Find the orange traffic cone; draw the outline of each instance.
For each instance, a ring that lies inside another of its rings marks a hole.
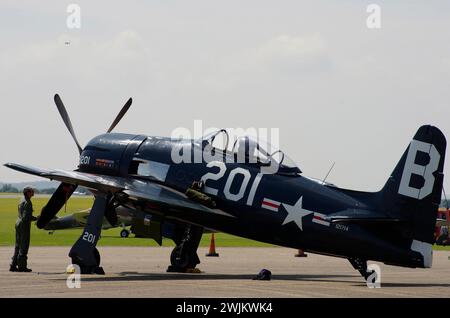
[[[209,253],[208,253],[204,256],[217,257],[220,255],[215,251],[215,238],[214,233],[212,233],[211,238],[209,250]]]
[[[294,257],[305,257],[309,256],[301,249],[298,249],[298,253],[294,255],[296,256]]]

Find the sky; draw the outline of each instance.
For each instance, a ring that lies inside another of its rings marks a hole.
[[[203,127],[234,128],[279,128],[279,146],[298,165],[305,175],[323,178],[334,161],[335,165],[327,180],[341,187],[375,192],[382,187],[419,127],[429,123],[440,128],[446,136],[450,136],[450,3],[446,1],[300,1],[238,0],[216,1],[207,0],[127,1],[5,1],[0,3],[0,131],[1,141],[0,163],[13,162],[46,168],[75,169],[78,163],[78,152],[53,103],[54,94],[59,93],[66,106],[79,141],[83,146],[93,137],[106,131],[126,100],[133,96],[133,105],[114,131],[169,137],[176,128],[183,127],[194,130],[194,120],[203,120]],[[0,182],[34,181],[38,178],[10,170],[2,166],[0,170]],[[75,2],[80,8],[81,28],[72,30],[67,25],[67,6]],[[367,28],[367,6],[373,3],[380,7],[380,29]],[[450,180],[444,179],[444,186],[450,193]],[[450,168],[448,159],[443,173]]]

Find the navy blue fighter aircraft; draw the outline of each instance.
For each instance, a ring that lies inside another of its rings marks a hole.
[[[200,263],[196,252],[204,227],[259,241],[331,256],[347,258],[351,264],[365,278],[373,274],[367,271],[367,261],[371,260],[393,265],[415,268],[431,268],[433,236],[443,183],[443,172],[446,143],[445,137],[439,129],[429,125],[420,127],[384,186],[379,192],[371,193],[344,189],[314,181],[303,176],[300,170],[280,151],[271,154],[247,137],[236,140],[232,149],[228,151],[228,135],[224,129],[198,140],[175,139],[116,133],[110,133],[131,105],[131,97],[127,102],[107,132],[94,138],[83,149],[78,142],[68,115],[59,96],[55,95],[55,103],[80,152],[79,167],[73,171],[49,170],[11,163],[5,164],[8,168],[62,182],[42,211],[37,224],[41,229],[54,217],[79,185],[89,188],[96,196],[84,231],[68,253],[73,263],[79,265],[83,273],[101,273],[100,258],[96,245],[100,235],[103,216],[113,225],[117,218],[115,210],[120,206],[139,210],[149,214],[154,222],[154,237],[161,236],[163,231],[177,244],[171,255],[168,271],[184,272]],[[215,146],[217,137],[222,138],[224,145],[221,149]]]

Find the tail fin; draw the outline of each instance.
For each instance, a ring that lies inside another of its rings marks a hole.
[[[409,221],[411,227],[409,235],[413,239],[411,249],[422,252],[426,250],[431,254],[431,246],[434,242],[434,230],[436,222],[438,207],[440,203],[444,176],[443,171],[446,146],[446,138],[438,128],[429,125],[420,127],[385,185],[381,191],[383,208],[390,216]],[[426,258],[424,254],[424,263],[426,263]]]

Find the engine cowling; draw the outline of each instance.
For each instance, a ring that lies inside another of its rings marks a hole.
[[[108,133],[97,136],[90,141],[83,150],[80,156],[79,170],[83,172],[97,173],[109,175],[122,176],[126,176],[133,158],[140,145],[144,142],[147,137],[142,135],[138,135],[115,133]]]

